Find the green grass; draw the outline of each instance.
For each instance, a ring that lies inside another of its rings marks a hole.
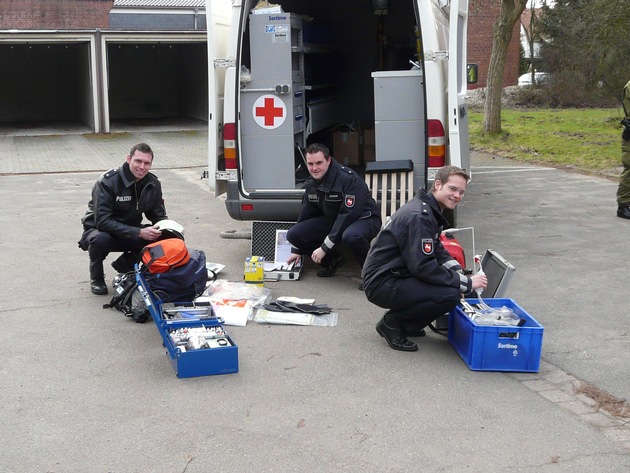
[[[611,174],[620,163],[621,153],[621,126],[619,122],[623,116],[622,108],[609,109],[502,109],[502,134],[492,135],[483,133],[483,112],[471,111],[469,119],[471,149],[525,162],[548,165],[554,167],[568,167],[588,173]]]

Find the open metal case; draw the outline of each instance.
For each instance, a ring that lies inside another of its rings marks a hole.
[[[488,248],[482,257],[481,261],[481,265],[488,280],[488,285],[483,292],[483,297],[496,298],[501,298],[505,296],[515,270],[515,267],[494,250]]]
[[[294,222],[276,222],[252,221],[252,232],[251,255],[265,257],[264,281],[294,281],[299,279],[301,273],[302,265],[295,265],[288,267],[284,264],[290,253],[291,246],[286,239],[286,231],[294,225]]]

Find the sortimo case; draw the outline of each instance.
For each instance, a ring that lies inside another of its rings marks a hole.
[[[523,326],[493,326],[477,324],[467,316],[459,305],[449,313],[449,318],[448,340],[471,370],[488,371],[527,372],[538,372],[540,363],[544,328],[530,315],[511,299],[493,298],[483,298],[484,302],[493,308],[508,307],[518,316],[526,321]],[[479,299],[465,299],[470,305],[478,304]]]

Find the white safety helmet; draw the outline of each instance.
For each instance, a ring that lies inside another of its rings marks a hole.
[[[162,235],[159,239],[174,238],[178,238],[184,240],[184,227],[175,221],[166,219],[160,221],[156,224],[158,229],[162,231]]]

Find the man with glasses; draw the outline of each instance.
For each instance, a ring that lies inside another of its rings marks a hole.
[[[420,188],[416,196],[394,213],[390,220],[380,232],[371,247],[363,268],[364,291],[369,301],[388,310],[376,326],[376,330],[387,342],[392,349],[404,351],[417,351],[417,345],[406,338],[425,335],[424,327],[455,307],[464,293],[487,286],[487,277],[481,273],[469,277],[463,274],[463,268],[444,248],[440,241],[440,233],[448,223],[442,212],[446,209],[454,210],[463,197],[469,177],[465,171],[455,166],[445,166],[438,171],[430,192]]]

